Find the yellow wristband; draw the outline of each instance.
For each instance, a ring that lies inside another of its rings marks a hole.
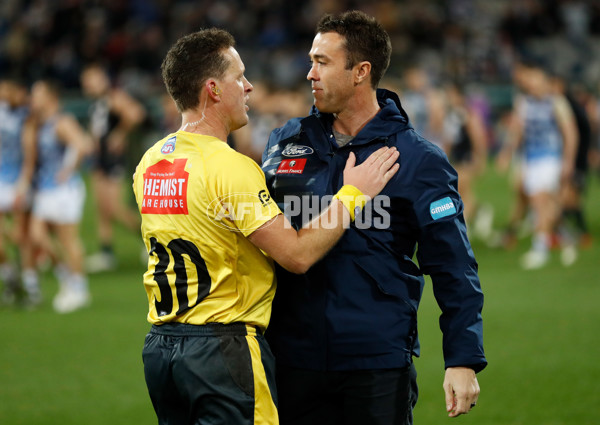
[[[360,212],[369,199],[359,189],[352,185],[344,185],[334,196],[334,198],[339,200],[346,208],[349,211],[352,222],[355,220],[355,213],[358,208],[359,213]]]

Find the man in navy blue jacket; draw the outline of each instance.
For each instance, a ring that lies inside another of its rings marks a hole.
[[[360,12],[347,12],[338,17],[326,16],[320,22],[309,54],[312,65],[307,77],[313,86],[314,106],[309,117],[293,119],[272,133],[263,156],[263,167],[272,196],[297,227],[308,221],[342,185],[342,172],[350,151],[361,161],[381,146],[395,146],[400,153],[401,168],[382,192],[357,213],[356,221],[327,256],[302,275],[295,275],[277,268],[278,288],[267,336],[276,357],[280,420],[282,424],[373,425],[410,424],[417,396],[416,377],[411,357],[420,355],[417,334],[417,311],[424,283],[423,273],[431,275],[435,297],[442,311],[440,322],[446,371],[444,385],[447,412],[452,417],[467,413],[475,405],[480,391],[475,374],[487,365],[483,350],[481,314],[483,299],[474,256],[467,237],[462,202],[457,191],[457,176],[443,152],[414,131],[395,93],[376,88],[390,61],[391,45],[388,35],[376,20]],[[419,267],[411,260],[416,252]]]

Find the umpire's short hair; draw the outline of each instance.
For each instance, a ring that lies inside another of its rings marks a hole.
[[[230,33],[221,29],[209,28],[182,37],[171,47],[161,65],[162,77],[168,91],[180,112],[196,108],[199,103],[199,92],[205,81],[210,78],[221,78],[229,66],[229,63],[222,51],[235,45],[235,40]]]
[[[336,32],[345,38],[345,48],[347,52],[347,70],[362,61],[367,61],[371,63],[371,86],[375,90],[389,66],[392,51],[390,37],[380,23],[374,18],[360,11],[347,11],[338,16],[326,15],[318,22],[316,33]]]

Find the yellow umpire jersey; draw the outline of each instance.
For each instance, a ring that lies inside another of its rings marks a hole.
[[[148,268],[144,275],[144,284],[149,302],[148,322],[159,325],[168,321],[200,325],[214,322],[221,323],[241,322],[257,326],[264,331],[268,325],[275,288],[275,279],[272,260],[247,239],[248,235],[281,212],[269,195],[262,170],[254,161],[230,148],[225,142],[213,137],[178,131],[155,144],[145,153],[136,170],[133,186],[137,203],[142,217],[142,236],[149,253]]]

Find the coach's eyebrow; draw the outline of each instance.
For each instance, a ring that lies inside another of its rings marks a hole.
[[[328,56],[321,54],[309,54],[309,58],[311,61],[316,60],[327,60],[328,58]]]

